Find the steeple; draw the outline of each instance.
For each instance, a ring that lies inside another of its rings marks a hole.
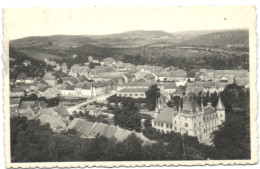
[[[217,110],[225,110],[225,106],[223,104],[221,98],[219,93],[219,95],[218,102],[216,107],[214,108]]]
[[[204,108],[203,101],[203,97],[201,100],[201,108],[203,109]]]
[[[179,99],[179,111],[181,111],[181,99]]]

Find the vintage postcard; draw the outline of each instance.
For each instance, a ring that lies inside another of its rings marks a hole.
[[[257,63],[256,48],[257,37],[255,27],[256,16],[254,7],[246,6],[204,6],[200,7],[128,8],[70,8],[50,9],[46,8],[4,9],[4,96],[5,128],[5,155],[7,167],[19,168],[84,167],[155,166],[256,164],[258,160],[257,123],[257,111],[256,70]]]

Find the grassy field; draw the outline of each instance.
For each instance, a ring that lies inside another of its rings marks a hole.
[[[29,57],[40,60],[48,59],[52,58],[53,59],[62,59],[62,57],[47,53],[46,51],[46,53],[41,51],[33,50],[29,49],[31,50],[20,50],[27,55]]]

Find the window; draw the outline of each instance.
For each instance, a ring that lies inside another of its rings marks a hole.
[[[138,96],[138,94],[135,94],[135,96]]]
[[[204,129],[204,133],[206,133],[206,129]]]
[[[169,128],[169,124],[166,124],[166,128]]]
[[[160,126],[160,122],[158,122],[158,126]]]
[[[156,121],[154,121],[154,125],[156,126]]]
[[[129,94],[129,96],[132,96],[134,94]]]
[[[198,124],[194,123],[194,127],[197,127],[197,125]]]
[[[176,132],[177,131],[177,127],[175,127]]]
[[[161,127],[163,127],[163,123],[161,123]]]
[[[201,122],[199,122],[199,126],[201,126]]]
[[[188,127],[188,123],[185,123],[185,127]]]
[[[117,95],[120,96],[122,96],[122,94]]]
[[[173,126],[170,124],[170,128],[171,130]]]
[[[220,117],[222,117],[222,114],[220,114]]]
[[[140,96],[144,96],[144,94],[140,94]]]
[[[124,94],[124,96],[127,96],[127,94]]]

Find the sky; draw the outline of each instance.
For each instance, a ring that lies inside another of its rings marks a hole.
[[[4,17],[5,35],[10,40],[31,36],[43,36],[59,34],[72,35],[96,35],[111,34],[134,30],[162,30],[168,32],[173,32],[193,30],[208,30],[225,29],[248,28],[254,16],[250,7],[246,8],[238,7],[183,7],[181,8],[176,7],[172,8],[91,8],[85,9],[81,8],[75,9],[70,8],[62,9],[33,8],[29,9],[6,9],[4,12]]]

